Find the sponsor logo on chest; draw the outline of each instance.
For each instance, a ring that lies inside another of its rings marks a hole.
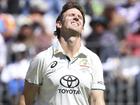
[[[66,75],[62,77],[61,76],[60,83],[62,87],[66,87],[65,88],[59,89],[58,90],[59,93],[66,94],[64,93],[71,94],[80,94],[80,91],[75,89],[74,88],[78,87],[80,82],[78,78],[72,75]]]

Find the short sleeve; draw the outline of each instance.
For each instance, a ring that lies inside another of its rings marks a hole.
[[[44,65],[43,67],[44,62],[43,58],[41,56],[37,56],[34,58],[33,59],[30,63],[30,65],[26,75],[26,80],[30,83],[37,84],[38,85],[42,84],[43,76],[42,74],[43,70]]]
[[[99,90],[97,89],[101,90],[105,90],[104,80],[103,75],[103,69],[102,64],[98,56],[97,55],[93,57],[95,58],[92,60],[93,65],[92,63],[92,74],[91,72],[92,76],[93,79],[92,80],[92,85],[91,86],[93,87],[90,87],[94,90]]]

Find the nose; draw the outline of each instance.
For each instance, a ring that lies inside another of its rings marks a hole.
[[[74,19],[76,21],[80,20],[79,19],[78,16],[75,16]]]

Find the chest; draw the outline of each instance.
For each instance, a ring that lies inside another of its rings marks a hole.
[[[45,71],[46,71],[44,77],[44,82],[47,84],[49,84],[49,86],[59,88],[67,88],[71,89],[82,88],[86,88],[90,89],[91,87],[92,81],[93,79],[92,74],[92,70],[89,64],[88,63],[87,59],[76,59],[72,61],[69,61],[65,59],[63,60],[57,59],[53,59],[49,64]]]

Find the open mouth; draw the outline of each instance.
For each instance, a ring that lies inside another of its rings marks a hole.
[[[78,26],[80,25],[76,22],[71,22],[72,25]]]

